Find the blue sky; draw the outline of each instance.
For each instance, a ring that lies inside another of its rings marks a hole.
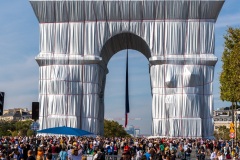
[[[0,91],[5,92],[5,100],[4,109],[15,108],[27,108],[31,109],[31,103],[34,101],[38,101],[38,66],[34,58],[36,57],[39,52],[39,27],[38,22],[28,0],[0,0],[0,61]],[[129,118],[141,118],[141,120],[130,120],[129,124],[140,128],[142,133],[146,134],[151,132],[151,101],[150,84],[148,68],[148,61],[140,52],[130,50],[129,55],[129,59],[130,111]],[[105,118],[120,118],[124,117],[124,111],[125,65],[126,51],[121,51],[112,57],[108,65],[109,72],[107,76],[107,82],[105,92]],[[214,103],[215,109],[231,105],[227,102],[222,102],[220,99],[219,80],[219,75],[221,71],[221,57],[223,50],[224,42],[223,35],[226,34],[227,26],[240,27],[240,0],[226,0],[218,19],[216,23],[216,30],[215,34],[216,40],[215,49],[215,53],[219,60],[218,61],[215,68],[214,87]],[[124,121],[118,121],[123,125]]]

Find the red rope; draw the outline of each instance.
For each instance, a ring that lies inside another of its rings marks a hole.
[[[63,114],[50,114],[52,115],[46,117],[52,118],[51,117],[51,116],[70,116],[79,117],[81,116],[77,116],[70,114],[69,115]],[[81,118],[87,118],[98,119],[98,118],[90,116],[84,116]],[[58,117],[60,118],[62,117]],[[56,117],[53,117],[54,118]]]
[[[80,117],[79,115],[80,119],[80,128],[82,129],[83,118],[82,115],[83,108],[84,104],[83,106],[84,100],[83,102],[84,97],[83,99],[84,91],[84,61],[83,59],[81,66],[81,71],[82,77],[81,75],[82,79],[82,85],[81,98],[82,96],[81,100],[80,111]],[[85,1],[83,1],[83,9],[82,7],[84,16],[83,29],[83,42],[84,40],[83,44],[83,48],[82,52],[84,57],[85,55],[85,43],[86,39],[85,34],[86,31],[85,30],[86,28],[85,27],[86,23],[85,25],[86,22],[85,17],[86,19],[85,6]]]
[[[48,128],[47,117],[49,114],[48,112],[49,108],[48,110],[49,106],[49,101],[48,96],[49,98],[48,89],[48,85],[46,85],[46,98],[47,100],[46,107],[43,107],[42,111],[43,113],[43,117],[44,117],[46,118],[41,119],[45,121],[46,128]],[[54,39],[54,47],[53,47],[51,52],[52,54],[53,59],[55,57],[56,43],[57,36],[56,33],[56,23],[54,23],[54,34],[53,32],[54,36],[53,35]],[[56,2],[54,2],[54,20],[56,20]],[[52,61],[50,69],[50,77],[52,77],[53,67],[53,61]],[[47,112],[45,116],[45,109],[47,109],[46,113]]]
[[[189,23],[188,21],[189,17],[189,13],[190,7],[189,9],[190,4],[189,6],[189,0],[188,3],[188,10],[187,19],[185,21],[186,25],[187,24],[186,28],[185,41],[183,55],[184,60],[184,64],[182,66],[182,106],[184,106],[183,101],[184,103],[184,96],[183,98],[184,91],[184,87],[185,89],[184,84],[184,74],[185,60],[185,56],[186,52],[187,44],[188,31],[189,27],[188,23]],[[181,118],[181,122],[180,120],[181,128],[181,134],[183,137],[183,133],[182,118],[183,118],[182,115],[183,109],[182,107],[180,112]],[[186,93],[189,94],[191,93]]]
[[[158,22],[180,22],[183,20],[177,19],[155,19],[155,21]],[[215,20],[213,19],[189,19],[189,21],[196,22],[215,22]],[[82,21],[84,20],[81,20],[77,21],[69,21],[69,23],[82,23],[87,22],[85,23],[91,22],[95,22],[96,20],[88,20]],[[150,21],[151,23],[154,19],[145,19],[142,21],[146,22]],[[108,19],[108,22],[119,22],[119,20],[114,20]],[[39,22],[39,24],[51,24],[52,22]],[[133,19],[130,21],[135,22],[140,22],[143,20],[135,20]],[[126,19],[122,19],[122,22],[127,22],[130,20]],[[66,22],[55,22],[53,23],[59,24],[64,23]],[[97,20],[99,22],[106,22],[106,20]]]
[[[83,57],[94,57],[91,55],[81,55],[85,53],[80,53],[80,55],[78,54],[71,54],[71,56],[75,56],[75,55]],[[166,55],[170,56],[174,56],[177,55],[177,56],[180,54],[173,54],[169,53]],[[57,54],[62,55],[65,53],[55,52],[55,55],[59,55]],[[159,57],[165,57],[162,55],[156,55]],[[206,53],[207,55],[212,54],[214,53]],[[195,64],[198,65],[202,65],[200,64]],[[48,53],[50,52],[46,52],[44,53]],[[207,57],[202,57],[205,58]],[[132,20],[131,22],[133,22]],[[138,37],[140,37],[139,35]],[[202,54],[204,54],[203,52]]]
[[[42,95],[85,95],[98,94],[98,92],[88,92],[90,93],[80,94],[71,94],[73,93],[69,94],[64,94],[66,93],[60,94],[61,93],[57,94],[39,94]]]
[[[163,39],[164,37],[163,44],[163,54],[165,62],[166,62],[166,55],[167,57],[166,52],[166,48],[165,44],[166,36],[166,1],[164,1],[164,34]],[[163,74],[164,80],[164,99],[166,99],[166,94],[165,96],[166,92],[166,84],[165,86],[166,82],[166,64],[164,64],[164,76]],[[169,128],[165,127],[167,128],[165,131],[165,135],[169,135]],[[164,104],[165,109],[166,108],[166,104]],[[161,122],[162,124],[162,121]],[[162,131],[162,128],[161,129]]]
[[[169,118],[174,119],[186,119],[190,118],[195,119],[207,119],[214,118],[212,116],[203,118],[199,117],[199,118],[188,116],[190,117],[183,117],[185,118],[181,117],[174,117],[160,118],[152,118],[154,119],[158,119],[156,120],[161,119],[165,119],[163,120],[167,119],[171,119]]]
[[[69,61],[70,51],[69,53],[70,39],[70,33],[69,24],[70,26],[69,22],[70,18],[66,2],[65,0],[64,2],[65,6],[64,4],[67,14],[66,12],[67,16],[67,21],[68,19],[67,26],[68,40],[66,44],[66,53],[64,53],[68,55],[67,58],[68,56],[67,61],[67,81],[66,79],[67,83],[67,94],[66,101],[67,103],[65,107],[66,111],[66,115],[68,115],[69,105],[69,94],[70,90],[69,83],[70,83],[69,79],[70,75],[69,73],[70,73]],[[68,126],[67,124],[68,120],[68,116],[66,119],[65,125]]]

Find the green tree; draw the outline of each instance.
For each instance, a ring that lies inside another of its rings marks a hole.
[[[18,132],[16,131],[14,131],[10,134],[13,136],[18,136]]]
[[[16,130],[15,129],[14,122],[10,122],[2,120],[0,122],[0,136],[10,136],[12,131]]]
[[[27,132],[27,136],[31,136],[34,135],[34,131],[30,129],[28,129]]]
[[[108,120],[104,120],[104,137],[130,137],[129,133],[128,135],[127,133],[124,129],[123,126],[118,123],[119,122]]]
[[[214,135],[216,139],[220,139],[229,140],[230,139],[229,135],[230,133],[229,132],[229,128],[228,128],[225,126],[219,126],[217,131],[214,132]]]
[[[29,135],[34,135],[30,133],[32,132],[30,131],[29,130],[32,123],[32,120],[20,121],[7,121],[1,120],[0,123],[0,136],[15,136],[19,135],[24,136]]]
[[[232,102],[232,106],[235,106],[238,104],[236,103],[240,101],[240,74],[240,60],[239,62],[240,56],[240,28],[235,28],[229,27],[227,31],[227,33],[224,37],[225,41],[224,46],[224,51],[222,56],[222,60],[223,64],[222,67],[222,71],[220,75],[220,97],[223,101],[227,101]]]
[[[27,134],[28,129],[29,130],[32,123],[32,120],[27,120],[25,121],[17,121],[15,124],[16,130],[18,131],[19,135],[24,136],[28,135]]]

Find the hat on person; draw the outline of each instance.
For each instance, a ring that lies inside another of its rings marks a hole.
[[[73,146],[77,146],[77,142],[73,142]]]

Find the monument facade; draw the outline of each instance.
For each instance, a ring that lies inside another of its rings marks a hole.
[[[149,60],[152,98],[152,134],[161,136],[174,137],[211,138],[213,134],[213,85],[214,67],[218,58],[214,55],[215,41],[215,23],[225,0],[113,0],[109,1],[101,0],[96,1],[88,0],[29,0],[39,22],[40,32],[40,52],[36,58],[39,68],[39,75],[40,129],[61,126],[67,126],[79,128],[102,135],[103,131],[104,111],[104,92],[106,77],[108,72],[107,65],[112,56],[119,51],[127,48],[139,51]]]

